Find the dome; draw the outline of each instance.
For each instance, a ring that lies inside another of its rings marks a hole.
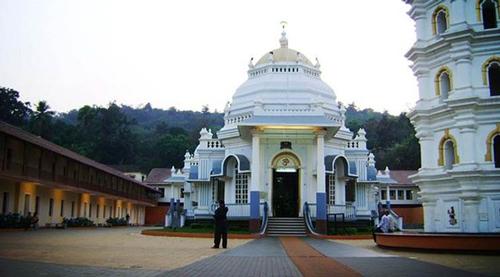
[[[298,63],[302,63],[311,66],[313,66],[309,59],[299,52],[295,50],[288,48],[288,40],[286,36],[286,32],[283,31],[280,39],[280,43],[281,47],[273,50],[267,53],[260,58],[256,64],[256,66],[262,65],[270,63],[281,63],[279,62],[288,63],[293,62]]]
[[[270,55],[272,52],[272,61],[275,62],[297,62],[299,57],[300,57],[302,63],[309,65],[309,66],[313,66],[313,65],[308,58],[303,55],[303,54],[295,50],[291,49],[287,47],[280,47],[282,48],[275,49],[264,55],[260,58],[256,64],[256,66],[266,64],[270,62]]]

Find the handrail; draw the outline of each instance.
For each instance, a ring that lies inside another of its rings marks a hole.
[[[306,202],[305,201],[303,208],[304,220],[307,228],[310,233],[317,236],[320,236],[320,234],[316,233],[314,228],[312,224],[312,220],[310,215],[309,204]]]
[[[268,203],[266,202],[264,202],[264,209],[262,218],[262,222],[260,230],[260,235],[264,235],[267,229],[268,221]]]

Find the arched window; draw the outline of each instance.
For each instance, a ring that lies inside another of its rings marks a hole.
[[[449,16],[448,9],[444,6],[440,5],[434,12],[432,18],[432,22],[433,34],[440,34],[445,32],[448,28],[449,24],[448,20]]]
[[[486,150],[485,161],[494,162],[495,168],[500,168],[500,123],[497,123],[495,129],[489,133],[486,139]]]
[[[500,95],[500,63],[496,62],[492,62],[488,67],[488,82],[491,96],[495,96]]]
[[[435,93],[437,96],[441,96],[441,98],[445,99],[448,97],[449,93],[452,89],[452,79],[451,72],[448,68],[444,67],[440,69],[436,75],[435,82]]]
[[[459,163],[459,158],[457,150],[457,143],[454,137],[449,133],[449,129],[445,129],[445,135],[441,139],[439,143],[439,150],[438,148],[439,153],[438,166],[443,166],[447,169],[452,169],[453,165]]]
[[[447,169],[451,169],[455,163],[455,155],[454,151],[455,147],[453,141],[449,140],[447,140],[444,144],[444,167]]]
[[[478,20],[482,20],[484,29],[498,28],[497,27],[498,11],[499,5],[498,0],[479,0],[476,7]]]
[[[500,58],[496,57],[491,57],[483,63],[482,69],[482,73],[483,81],[484,85],[489,87],[490,96],[496,96],[500,95]]]

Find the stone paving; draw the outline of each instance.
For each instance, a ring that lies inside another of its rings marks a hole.
[[[344,243],[308,238],[297,238],[289,240],[278,238],[267,238],[256,240],[229,240],[229,250],[217,249],[210,249],[212,239],[194,239],[159,237],[146,237],[139,234],[141,228],[125,228],[100,230],[95,229],[79,230],[44,230],[33,232],[0,233],[0,276],[166,276],[319,276],[339,276],[339,268],[365,276],[480,276],[478,272],[497,277],[500,256],[477,256],[478,260],[483,258],[488,261],[489,268],[482,267],[477,271],[468,267],[469,271],[461,270],[459,266],[450,262],[455,268],[406,257],[402,253],[369,248],[360,244],[369,242]],[[319,272],[316,268],[301,265],[302,261],[319,262],[335,266],[323,267],[325,272]],[[433,253],[443,259],[457,256]]]

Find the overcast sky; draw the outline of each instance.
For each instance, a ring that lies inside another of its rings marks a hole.
[[[62,112],[89,104],[106,105],[111,101],[136,107],[150,102],[153,107],[200,110],[207,103],[211,109],[222,110],[240,84],[245,81],[248,62],[251,57],[258,59],[270,50],[279,47],[280,21],[286,20],[290,48],[296,49],[312,60],[318,57],[322,67],[322,79],[334,89],[338,100],[344,103],[355,102],[357,106],[398,114],[414,106],[417,99],[417,84],[404,55],[410,48],[415,39],[414,24],[406,13],[409,7],[399,0],[317,1],[256,1],[128,1],[120,0],[48,1],[0,0],[0,85],[18,90],[22,100],[33,102],[45,99],[53,109]]]

